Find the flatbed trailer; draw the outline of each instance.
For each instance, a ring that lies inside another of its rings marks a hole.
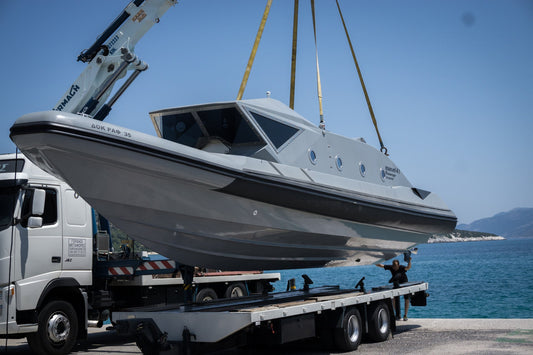
[[[326,286],[259,296],[217,301],[198,304],[183,305],[177,308],[159,309],[136,309],[112,313],[112,320],[119,335],[134,336],[140,349],[145,353],[158,353],[167,351],[187,353],[215,344],[229,344],[233,346],[252,344],[282,344],[297,340],[316,337],[328,348],[343,351],[356,350],[363,337],[373,341],[385,341],[394,330],[396,325],[393,308],[393,301],[395,297],[410,295],[412,306],[426,306],[428,284],[424,282],[409,282],[394,288],[390,285],[374,288],[368,292],[362,286],[357,290],[344,290],[336,286]]]

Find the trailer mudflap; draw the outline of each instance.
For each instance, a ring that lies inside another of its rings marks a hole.
[[[316,333],[315,328],[315,318],[314,314],[309,314],[307,315],[280,319],[280,344],[284,344],[293,341],[302,339],[315,337]]]
[[[426,306],[427,304],[427,297],[429,297],[429,294],[424,290],[414,293],[410,298],[410,302],[412,306]]]

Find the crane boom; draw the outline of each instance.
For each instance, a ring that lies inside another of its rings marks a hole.
[[[91,116],[102,121],[107,116],[113,104],[140,72],[147,69],[148,65],[138,58],[134,52],[134,47],[141,38],[154,24],[159,22],[160,17],[172,6],[176,4],[178,0],[132,0],[123,11],[97,39],[91,47],[79,55],[78,60],[89,64],[53,108],[55,110]],[[106,105],[105,102],[111,93],[116,82],[125,76],[128,70],[134,71],[122,86]]]

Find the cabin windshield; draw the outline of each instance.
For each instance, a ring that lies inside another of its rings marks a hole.
[[[235,146],[251,146],[262,147],[266,144],[255,131],[250,124],[235,107],[217,109],[169,114],[162,116],[162,136],[166,139],[195,148],[201,149],[216,142],[223,145],[227,148],[229,153]]]
[[[282,146],[292,137],[298,132],[298,129],[259,114],[252,111],[250,112],[256,121],[274,146],[278,149]]]

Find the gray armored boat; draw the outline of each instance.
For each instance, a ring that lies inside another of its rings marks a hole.
[[[11,129],[11,137],[24,154],[43,169],[63,179],[97,210],[125,232],[151,249],[185,264],[222,269],[277,269],[368,264],[392,257],[417,244],[426,242],[431,234],[450,231],[456,226],[456,217],[436,194],[413,187],[398,167],[384,154],[359,139],[351,139],[320,129],[280,102],[268,98],[217,103],[161,110],[150,113],[159,137],[149,135],[70,113],[51,111],[28,114],[18,119]]]

